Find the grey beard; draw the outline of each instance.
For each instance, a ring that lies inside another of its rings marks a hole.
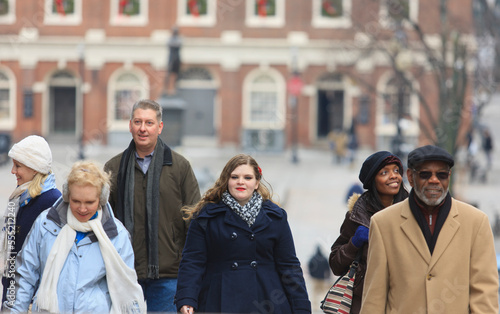
[[[440,204],[445,198],[448,193],[448,189],[447,188],[445,192],[443,188],[443,192],[441,196],[436,200],[432,200],[428,199],[422,191],[423,190],[419,190],[415,189],[415,193],[420,200],[425,204],[429,206],[436,206]]]

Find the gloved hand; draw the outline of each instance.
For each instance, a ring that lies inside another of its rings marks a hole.
[[[362,225],[359,225],[355,233],[351,240],[351,241],[355,247],[360,248],[367,242],[368,242],[369,230],[370,229]]]

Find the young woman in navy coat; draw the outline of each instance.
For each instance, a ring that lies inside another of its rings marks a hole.
[[[271,193],[262,181],[262,172],[257,163],[251,156],[240,154],[229,160],[214,186],[207,191],[199,203],[191,207],[183,208],[187,219],[192,219],[188,233],[179,270],[176,300],[176,307],[183,313],[205,312],[210,313],[311,313],[311,308],[299,260],[296,256],[293,239],[285,211],[272,201]]]

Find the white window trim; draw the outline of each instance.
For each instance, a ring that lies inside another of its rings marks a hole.
[[[376,104],[377,104],[376,115],[376,136],[393,136],[397,134],[397,125],[394,123],[383,123],[383,111],[385,104],[383,97],[377,97]],[[410,96],[410,112],[412,119],[404,130],[404,136],[418,136],[420,132],[419,124],[420,114],[419,108],[420,108],[418,96],[413,93]],[[384,94],[387,89],[387,84],[394,75],[393,71],[388,71],[382,75],[377,85],[377,93],[380,95]],[[410,78],[410,80],[414,86],[413,88],[418,88],[416,81]]]
[[[8,80],[9,96],[9,118],[5,119],[0,119],[0,130],[11,130],[15,129],[16,125],[17,108],[16,105],[17,101],[16,100],[17,93],[16,92],[16,85],[15,76],[13,72],[8,68],[0,65],[0,71],[7,76]]]
[[[201,16],[197,17],[185,13],[185,8],[187,4],[187,0],[178,0],[177,9],[178,7],[177,24],[179,26],[188,26],[209,27],[213,27],[216,23],[216,11],[217,7],[216,4],[216,0],[207,0],[207,13],[205,16]]]
[[[246,0],[246,16],[245,25],[248,27],[260,27],[277,28],[285,26],[285,0],[275,0],[276,6],[276,15],[271,17],[262,17],[254,14],[254,10],[255,0]]]
[[[150,91],[148,79],[146,75],[142,70],[136,68],[130,69],[131,70],[122,68],[117,70],[110,76],[107,94],[107,101],[108,105],[107,112],[107,125],[109,131],[129,131],[129,120],[124,121],[122,120],[118,120],[114,119],[116,108],[114,97],[115,97],[115,92],[117,88],[117,80],[121,75],[129,73],[137,76],[140,82],[139,90],[141,94],[139,99],[149,99],[149,91]]]
[[[385,0],[380,3],[379,9],[380,7],[379,14],[379,21],[382,27],[386,28],[390,28],[393,24],[393,20],[389,16],[388,14],[387,1]],[[419,0],[409,0],[409,19],[413,22],[418,23]],[[406,28],[411,28],[411,25],[405,19],[402,24]]]
[[[140,0],[140,12],[138,16],[128,16],[119,14],[119,0],[111,0],[110,5],[110,25],[117,26],[143,26],[147,25],[148,21],[148,0]]]
[[[14,24],[16,20],[16,16],[15,14],[16,10],[15,7],[16,1],[14,0],[8,0],[9,6],[9,11],[6,15],[2,16],[0,16],[0,24]]]
[[[312,3],[313,8],[312,9],[312,26],[316,28],[348,28],[352,27],[351,11],[352,9],[352,0],[343,0],[343,8],[344,14],[342,17],[334,18],[328,18],[321,16],[321,0],[313,0]]]
[[[62,15],[52,13],[52,6],[53,0],[45,0],[44,15],[44,24],[49,25],[77,25],[81,24],[82,20],[82,0],[74,0],[75,8],[75,13],[69,16],[60,16]]]
[[[243,83],[243,94],[242,127],[248,129],[265,129],[282,130],[285,128],[286,120],[286,99],[285,95],[286,87],[286,82],[280,73],[274,69],[270,69],[263,71],[259,69],[255,69],[246,76]],[[283,116],[276,122],[254,122],[250,120],[252,86],[255,79],[262,75],[268,75],[274,79],[276,83],[277,103],[277,113]]]

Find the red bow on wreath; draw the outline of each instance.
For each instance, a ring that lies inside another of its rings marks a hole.
[[[121,16],[124,12],[124,9],[127,4],[128,4],[128,0],[120,0],[119,5],[119,13]]]
[[[257,1],[258,11],[258,15],[264,17],[268,16],[267,15],[267,0],[259,0]]]
[[[189,0],[188,2],[188,6],[190,14],[197,17],[199,16],[198,1],[196,0]]]
[[[333,5],[332,5],[331,1],[327,0],[324,0],[322,6],[325,11],[329,16],[333,16],[335,15],[337,11]]]
[[[63,2],[65,0],[57,0],[55,1],[56,7],[58,14],[60,14],[64,16],[66,15],[66,11],[65,13]]]

